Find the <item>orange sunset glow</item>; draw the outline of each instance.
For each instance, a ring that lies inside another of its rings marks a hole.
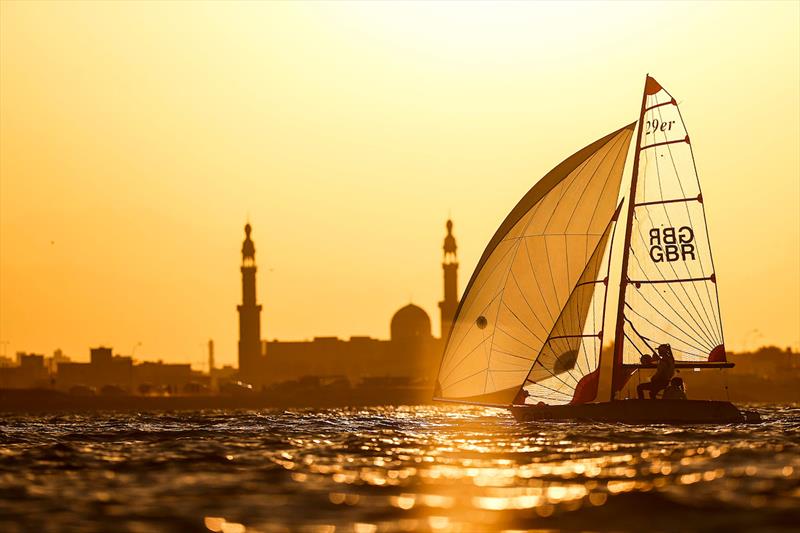
[[[103,344],[120,353],[203,367],[208,339],[215,339],[218,364],[236,364],[243,225],[253,225],[262,339],[298,340],[321,336],[388,338],[391,314],[411,301],[426,310],[439,328],[437,302],[442,299],[442,241],[449,216],[458,242],[459,293],[506,213],[544,174],[579,148],[637,119],[645,74],[652,74],[675,94],[692,135],[714,252],[727,345],[732,352],[768,344],[800,348],[800,5],[796,3],[425,3],[421,2],[255,3],[13,2],[0,2],[0,342],[0,353],[62,351],[77,360],[87,359],[89,347]]]

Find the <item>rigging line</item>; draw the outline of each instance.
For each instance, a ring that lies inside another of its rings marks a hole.
[[[655,166],[658,179],[659,188],[659,192],[662,200],[665,200],[658,158],[656,156],[655,161]],[[707,312],[703,309],[707,319],[709,320],[707,325],[702,316],[698,317],[703,324],[708,330],[709,337],[714,337],[713,333],[711,332],[710,319]],[[690,297],[688,291],[685,286],[681,285],[681,287],[684,293],[689,300],[696,312],[699,312]],[[666,205],[662,204],[665,216],[670,226],[674,226],[669,215]],[[669,266],[676,278],[679,277],[675,268],[672,262],[668,262]],[[652,217],[650,217],[649,206],[644,209],[646,210],[652,222]],[[693,289],[697,292],[698,300],[700,297],[696,285]],[[688,274],[688,266],[685,265],[687,270]],[[684,129],[685,131],[685,124]]]
[[[646,298],[642,296],[642,300],[646,303],[658,313],[671,325],[688,337],[689,341],[668,332],[637,311],[630,305],[626,302],[626,307],[660,331],[678,340],[685,345],[690,346],[701,351],[706,351],[710,352],[708,345],[704,343],[703,339],[698,339],[686,334],[679,326],[671,321],[657,309]],[[692,344],[693,342],[697,344]]]
[[[627,316],[623,315],[623,319],[630,327],[633,332],[643,341],[645,345],[652,353],[656,353],[658,351],[650,344],[651,342],[656,343],[661,341],[655,341],[647,337],[640,333],[633,323]]]
[[[648,341],[654,342],[658,342],[643,335],[638,331],[632,321],[628,318],[624,317],[626,321],[630,326],[634,333],[635,333],[644,341],[648,348],[652,349]],[[674,347],[670,347],[674,352],[678,352],[686,354],[694,357],[701,358],[705,357],[701,354],[698,354]],[[641,316],[634,309],[629,306],[630,310],[639,316]],[[687,343],[681,339],[681,343],[691,346]]]
[[[692,352],[677,348],[670,348],[675,352],[677,352],[682,353],[688,356],[693,357],[700,359],[703,359],[707,357],[701,353],[698,353]]]
[[[628,336],[627,332],[623,331],[623,335],[636,350],[640,355],[640,356],[644,356],[644,354],[638,347],[634,341]]]
[[[517,320],[540,344],[546,342],[540,338],[525,324],[508,304],[502,301],[502,304]]]
[[[666,330],[654,323],[648,318],[629,306],[629,309],[640,318],[667,336],[677,340],[681,343],[701,351],[708,350],[704,345],[698,346],[687,341]],[[641,335],[634,327],[634,331],[644,339],[645,337]],[[698,339],[690,339],[694,341]],[[669,323],[674,326],[672,322]],[[646,299],[645,302],[649,303]],[[632,321],[631,326],[633,327]]]
[[[530,311],[532,315],[536,320],[542,328],[545,332],[548,328],[542,323],[538,316],[534,311],[531,306],[526,296],[525,295],[523,290],[516,277],[515,273],[512,270],[511,277],[518,289]],[[537,335],[537,340],[540,340],[538,336]]]
[[[717,321],[720,339],[724,345],[724,333],[722,327],[722,323],[719,300],[719,293],[717,285],[715,283],[714,288],[716,299],[716,305],[717,312],[714,316]],[[706,237],[706,241],[708,245],[709,255],[712,271],[715,270],[707,219],[705,212],[704,203],[701,207],[703,215]],[[698,192],[702,195],[702,188],[699,179],[699,175],[693,151],[693,147],[690,144],[689,150],[694,172]],[[686,132],[686,125],[679,107],[676,103],[676,108],[680,120],[684,128]],[[708,285],[706,287],[708,293]],[[709,301],[711,299],[709,294]]]
[[[695,322],[710,342],[714,344],[716,337],[716,332],[711,324],[710,317],[707,324],[703,319],[694,300],[690,295],[684,283],[679,283],[680,279],[674,267],[670,262],[670,268],[677,279],[669,280],[662,274],[662,278],[672,291],[676,298],[682,302],[676,291],[672,286],[671,282],[676,282],[681,288],[689,303],[697,315],[696,317],[689,312],[685,305],[683,305],[684,309],[691,315]],[[706,317],[708,319],[708,314],[702,304],[702,299],[693,282],[694,289]],[[649,212],[647,214],[652,226],[654,226],[652,217]],[[641,227],[639,229],[640,236],[644,244],[644,238],[641,232]],[[672,222],[667,214],[668,223],[672,226]],[[692,276],[687,267],[687,275]],[[648,280],[653,283],[657,283],[657,280]],[[661,273],[661,268],[657,270]]]
[[[656,290],[656,292],[662,300],[698,337],[708,341],[711,345],[713,342],[713,335],[709,333],[694,314],[689,310],[684,301],[678,294],[670,282],[675,280],[667,280],[666,275],[659,269],[655,269],[670,290],[677,301],[687,314],[694,322],[697,328],[696,330],[683,315],[677,311],[661,292]],[[648,276],[647,272],[638,257],[635,253],[631,253],[635,260],[646,281],[655,281]],[[647,245],[640,226],[642,224],[637,224],[636,227],[639,238],[646,249]],[[686,297],[693,304],[687,292]],[[652,218],[649,218],[652,226]],[[697,313],[696,307],[694,312]]]

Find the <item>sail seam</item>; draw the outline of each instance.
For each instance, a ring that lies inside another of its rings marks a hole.
[[[670,159],[677,178],[678,184],[681,190],[681,193],[685,195],[683,184],[670,146],[667,150],[670,156]],[[694,170],[699,194],[697,198],[701,198],[701,188],[697,171],[695,166]],[[714,324],[718,329],[713,333],[721,335],[716,317],[719,313],[717,308],[717,313],[712,313],[714,316]],[[711,319],[708,315],[708,311],[705,306],[705,302],[702,302],[702,306],[705,315],[709,322],[711,328]],[[687,216],[693,228],[694,224],[688,205],[686,207]],[[707,221],[705,217],[705,209],[701,202],[701,209],[703,213],[704,224],[707,229]],[[711,300],[707,284],[705,287],[709,303],[713,308],[713,303]],[[699,264],[702,276],[706,276],[702,260]],[[702,298],[696,286],[693,287],[698,298],[701,302]],[[686,126],[681,117],[681,122],[688,139],[688,133],[686,130]],[[663,116],[659,109],[659,119],[663,121]],[[710,241],[707,234],[707,242],[710,253]],[[692,148],[689,144],[690,155],[692,152]],[[712,260],[712,271],[714,270]],[[676,104],[676,109],[679,109]]]
[[[713,327],[711,325],[711,320],[703,305],[703,311],[707,320],[707,322],[700,316],[700,312],[688,292],[685,286],[681,285],[683,291],[694,310],[698,313],[698,317],[704,328],[707,332],[710,339],[714,337]],[[659,162],[658,163],[658,158],[655,158],[655,165],[659,183],[659,190],[662,200],[664,199]],[[670,225],[673,225],[666,206],[661,205],[665,216]],[[678,277],[675,267],[670,261],[669,266],[675,276]],[[679,176],[677,176],[677,180],[682,192],[683,192],[683,187]],[[695,285],[693,287],[698,298],[698,300],[701,299]],[[687,273],[688,273],[688,266],[685,265]],[[667,150],[670,154],[671,152],[668,146]],[[676,291],[673,290],[677,295]]]

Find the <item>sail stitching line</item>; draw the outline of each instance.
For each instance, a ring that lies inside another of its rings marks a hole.
[[[556,378],[566,385],[569,386],[566,382],[563,382],[558,376],[548,369],[542,365],[539,360],[541,356],[542,351],[540,351],[536,358],[532,361],[534,361],[530,371],[529,370],[528,377],[533,371],[533,369],[537,364],[546,371],[551,374],[551,376]],[[615,222],[613,217],[606,226],[604,233],[604,235],[608,232],[611,226]],[[594,257],[600,247],[600,243],[604,240],[601,238],[597,245],[596,244],[595,249],[591,255]],[[587,265],[584,269],[583,273],[579,276],[578,281],[584,277],[582,276],[586,273],[588,266],[588,262]],[[574,291],[578,289],[577,285],[570,294],[567,300],[567,305],[574,292]],[[562,315],[561,313],[558,318],[555,322],[553,328],[554,329]],[[545,344],[550,344],[550,335],[548,335],[548,340]],[[578,380],[575,379],[574,376],[570,376],[575,380],[577,384]],[[564,310],[562,308],[562,313],[563,315]],[[549,379],[548,377],[544,379]],[[550,349],[552,350],[552,346]]]
[[[672,162],[673,168],[675,171],[675,177],[681,192],[682,196],[686,196],[686,192],[683,187],[683,183],[681,180],[680,174],[675,164],[675,160],[672,154],[672,150],[670,146],[667,146],[667,150],[670,155],[670,159]],[[656,174],[658,177],[658,185],[659,195],[661,196],[661,200],[665,200],[661,179],[661,168],[658,162],[658,156],[654,155]],[[709,318],[708,313],[705,308],[705,305],[701,305],[703,312],[708,320],[708,325],[701,315],[699,318],[703,323],[704,328],[707,328],[707,331],[710,337],[714,338],[714,334],[711,331],[711,318]],[[686,297],[691,302],[694,309],[699,315],[699,312],[685,286],[681,286]],[[662,204],[665,216],[670,226],[674,226],[666,206]],[[693,285],[693,289],[697,295],[698,300],[702,302],[702,299],[696,285]],[[676,278],[679,277],[675,269],[674,265],[670,262],[669,266]],[[681,119],[681,126],[683,127],[683,131],[688,138],[688,133],[686,130],[686,125]],[[689,274],[689,266],[684,262],[687,274]],[[664,119],[659,108],[659,119]],[[698,191],[700,191],[700,185],[698,179]],[[702,260],[700,263],[701,271],[702,273]],[[666,132],[663,137],[666,139]],[[691,224],[691,215],[689,218]],[[673,95],[669,95],[671,99]],[[690,274],[688,277],[692,277]],[[677,293],[675,295],[677,298]],[[649,217],[649,210],[648,215]]]
[[[497,263],[492,268],[483,282],[480,287],[476,289],[476,294],[480,294],[483,289],[499,266],[502,265],[506,257],[514,247],[510,245],[508,248],[499,259]],[[467,337],[474,326],[471,322],[470,325],[458,343],[453,349],[452,353],[456,352]],[[499,296],[500,292],[499,292],[492,297],[492,298],[483,309],[480,310],[479,316],[483,315],[483,314]],[[460,364],[465,359],[461,359],[458,364]],[[469,310],[465,310],[465,314]]]
[[[721,337],[721,325],[718,318],[719,312],[719,308],[714,309],[714,304],[711,297],[708,284],[704,284],[708,301],[712,309],[717,312],[712,312],[717,330]],[[701,210],[703,214],[703,222],[706,229],[707,243],[709,250],[709,257],[711,262],[712,274],[714,271],[713,259],[710,254],[711,243],[708,237],[707,222],[704,205],[701,202]],[[697,186],[698,194],[702,196],[702,190],[694,161],[692,146],[690,144],[689,149],[693,164]],[[679,174],[671,149],[667,150],[677,177]],[[694,228],[694,224],[689,207],[687,202],[686,207],[687,217]],[[685,124],[680,114],[679,107],[675,106],[679,113],[679,117],[683,126],[684,130],[688,135]],[[700,262],[701,275],[706,276],[702,260]],[[678,180],[679,185],[684,196],[686,196],[681,179]],[[659,117],[663,120],[660,110],[659,111]]]
[[[506,285],[509,273],[513,270],[514,261],[519,250],[519,244],[518,242],[513,255],[507,272],[502,285],[504,287],[500,294],[500,304],[502,305]],[[484,394],[488,385],[488,381],[490,373],[492,350],[494,343],[494,336],[492,336],[492,343],[489,349],[489,355],[486,370],[487,372],[484,387]],[[561,199],[566,192],[567,187],[563,187],[563,191],[554,209],[551,213],[547,223],[544,228],[546,232],[547,226],[559,204]],[[521,235],[525,236],[530,225],[534,217],[532,215],[527,222],[523,230]],[[578,168],[582,169],[599,151],[599,150],[586,159]],[[570,182],[570,186],[577,178],[581,171],[577,171]],[[497,319],[499,315],[500,307],[499,305],[495,318],[495,330],[497,327]],[[547,238],[545,238],[545,251],[547,251]],[[563,185],[563,180],[558,186]],[[549,255],[548,257],[548,267],[549,265]],[[552,271],[551,276],[552,279]]]
[[[495,324],[494,329],[498,329],[497,321],[499,316],[499,312],[502,305],[505,291],[505,286],[507,282],[509,273],[512,271],[515,259],[521,243],[518,241],[515,246],[508,269],[505,275],[502,285],[503,289],[499,293],[500,300],[497,311],[495,315],[494,324]],[[494,343],[494,333],[492,337],[487,360],[486,375],[484,386],[484,393],[486,393],[490,373],[492,350]],[[530,219],[528,223],[530,223]]]
[[[707,219],[705,215],[705,208],[703,205],[703,215],[705,223],[706,241],[708,243],[709,257],[711,264],[714,269],[713,252],[710,243],[710,238]],[[692,146],[690,144],[689,150],[699,191],[703,190],[700,185],[699,176]],[[724,345],[724,332],[722,326],[722,320],[721,313],[718,311],[718,319],[720,339],[722,345]],[[719,295],[719,291],[716,282],[714,286],[716,296],[717,310],[720,310]],[[676,105],[679,117],[685,128],[685,123],[682,117],[680,107]]]
[[[518,289],[530,311],[532,316],[535,318],[544,331],[548,328],[544,325],[541,321],[538,316],[534,311],[531,306],[526,296],[525,295],[523,290],[513,271],[512,270],[511,275],[512,279],[515,283]],[[542,340],[538,337],[537,335],[537,340]]]
[[[698,337],[708,340],[710,344],[713,343],[712,337],[706,329],[691,312],[672,286],[672,285],[661,270],[656,269],[661,278],[672,292],[678,302],[687,314],[694,322],[698,329],[695,329],[684,316],[675,309],[661,292],[655,291],[663,301]],[[631,256],[633,256],[644,278],[649,281],[654,281],[648,277],[647,272],[636,254],[631,250]],[[647,245],[641,229],[641,224],[636,224],[637,235],[646,248]],[[648,216],[652,224],[652,218]],[[634,215],[638,220],[638,215]],[[686,296],[689,297],[687,292]]]
[[[705,339],[698,339],[689,335],[681,328],[676,324],[671,321],[665,316],[645,298],[642,299],[647,303],[670,324],[686,335],[687,335],[688,339],[698,344],[693,344],[665,330],[654,323],[631,306],[626,301],[626,306],[635,314],[663,333],[674,338],[684,344],[702,351],[706,350],[710,351],[707,344],[703,344],[709,340]],[[644,338],[638,331],[637,332],[634,326],[634,331]],[[631,320],[631,324],[633,328],[633,324]]]
[[[569,387],[574,387],[562,379],[561,376],[563,374],[557,374],[543,365],[538,359],[534,364],[533,367],[537,365],[550,374],[551,377],[556,379],[566,386]],[[577,381],[574,377],[570,376],[573,380],[577,385]],[[550,379],[550,376],[543,379]],[[540,384],[542,382],[533,382]]]
[[[441,378],[440,383],[446,380],[466,359],[470,355],[476,350],[473,349],[452,366],[447,374]],[[495,301],[499,297],[499,292],[489,301],[479,314],[479,316],[483,314]],[[459,343],[453,350],[454,352],[458,350],[468,335],[474,325],[471,324],[468,330],[459,342]],[[482,340],[476,347],[484,343],[489,337],[482,335]]]
[[[657,154],[654,156],[656,172],[658,179],[659,193],[662,200],[666,200],[663,193],[663,186]],[[703,310],[708,323],[708,325],[701,315],[698,317],[711,338],[715,337],[710,326],[711,320],[703,305]],[[694,309],[699,315],[699,311],[696,306],[688,291],[684,285],[680,285],[684,293]],[[661,206],[664,212],[664,214],[670,226],[674,226],[666,206],[662,204]],[[672,262],[668,262],[670,268],[675,276],[675,277],[679,277],[675,268]],[[676,176],[682,192],[683,192],[682,184],[680,182],[680,177]],[[700,296],[696,286],[692,284],[695,291],[697,294],[699,300]],[[684,263],[688,275],[688,266]],[[645,208],[648,213],[649,217],[649,208]],[[684,132],[686,132],[684,123]],[[678,297],[676,292],[675,295]]]
[[[686,312],[690,314],[698,326],[709,341],[713,343],[715,336],[713,329],[703,318],[694,300],[690,295],[684,284],[680,281],[681,279],[674,266],[670,263],[670,268],[676,279],[668,280],[662,271],[658,269],[663,281],[672,292],[678,301],[680,301]],[[673,286],[673,283],[678,285],[682,290],[684,295],[696,314],[695,317],[687,308]],[[646,248],[646,242],[640,228],[637,228],[641,239]],[[647,215],[652,223],[653,219],[650,215],[649,211],[645,209]],[[667,214],[667,222],[672,225],[670,218]],[[658,281],[647,278],[648,281],[653,282]]]
[[[679,285],[682,289],[687,299],[694,309],[697,314],[695,321],[698,322],[698,325],[710,339],[714,337],[710,329],[703,319],[685,287],[681,284]],[[662,200],[665,200],[663,190],[660,171],[658,163],[657,153],[654,158],[659,194]],[[681,299],[676,290],[668,283],[668,288],[672,291],[675,297],[680,301]],[[651,226],[654,226],[652,217],[648,206],[644,210],[651,222]],[[676,278],[680,278],[671,262],[669,266]],[[671,226],[672,223],[665,207],[662,205],[668,222]],[[659,268],[657,270],[663,279],[666,281],[665,273]],[[643,242],[645,241],[640,227],[638,228]],[[691,314],[688,309],[684,306],[687,312]]]
[[[543,343],[544,341],[529,328],[519,317],[514,311],[506,302],[502,302],[502,305],[511,312],[514,317],[538,342]],[[531,349],[535,349],[529,345]]]

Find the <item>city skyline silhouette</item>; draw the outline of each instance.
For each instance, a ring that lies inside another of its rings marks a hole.
[[[607,124],[636,116],[637,83],[643,71],[668,79],[694,132],[712,231],[729,349],[736,352],[766,344],[797,347],[800,343],[800,245],[798,125],[785,117],[798,115],[796,31],[784,6],[772,3],[759,12],[769,33],[753,27],[747,5],[675,7],[664,21],[681,25],[686,38],[659,53],[626,45],[653,37],[637,21],[650,19],[646,6],[584,7],[574,31],[594,37],[599,64],[540,22],[545,13],[535,5],[519,7],[514,17],[472,6],[454,18],[442,8],[332,4],[312,12],[287,4],[240,5],[215,18],[177,5],[156,6],[147,26],[131,23],[143,14],[130,5],[53,5],[46,10],[10,1],[3,4],[0,56],[0,342],[6,353],[62,351],[85,359],[89,346],[110,345],[136,356],[177,362],[204,361],[208,338],[215,339],[219,364],[234,364],[237,338],[238,236],[247,217],[258,232],[261,262],[259,289],[266,339],[306,339],[318,335],[388,337],[387,319],[408,297],[431,314],[437,329],[439,227],[449,211],[458,222],[461,272],[470,273],[506,210],[571,147],[602,134]],[[197,36],[175,42],[173,30],[188,23],[199,30]],[[209,50],[200,35],[219,35],[226,46]],[[364,29],[365,46],[353,47],[352,23]],[[594,22],[601,15],[615,23],[599,36]],[[708,34],[722,15],[732,31]],[[560,6],[545,14],[562,21],[572,13]],[[414,26],[413,49],[403,28]],[[706,57],[715,57],[715,70],[708,72]],[[558,49],[558,62],[543,52]]]

